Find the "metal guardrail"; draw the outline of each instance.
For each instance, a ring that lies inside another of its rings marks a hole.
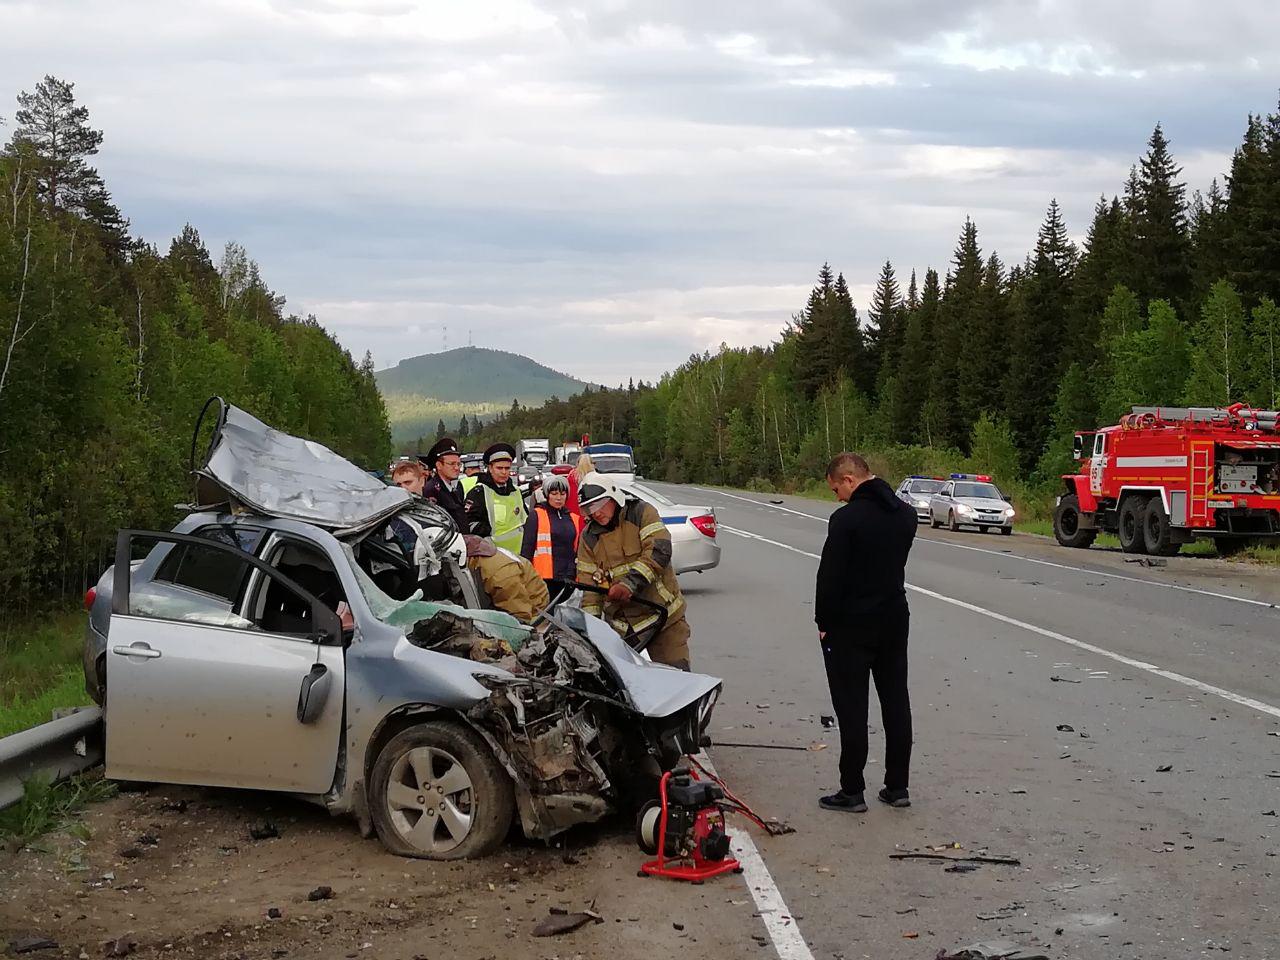
[[[54,720],[0,739],[0,810],[22,799],[24,782],[36,775],[57,781],[95,766],[103,761],[104,731],[101,707],[88,707]]]

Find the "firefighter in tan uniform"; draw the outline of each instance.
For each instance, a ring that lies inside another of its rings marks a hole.
[[[545,583],[531,564],[523,558],[497,547],[489,540],[467,534],[466,539],[466,568],[478,573],[486,593],[495,608],[511,614],[524,623],[529,623],[549,604],[549,593]]]
[[[653,505],[628,497],[601,473],[593,472],[583,477],[578,494],[582,512],[590,521],[581,533],[577,557],[577,580],[608,588],[608,595],[585,591],[582,605],[585,612],[605,619],[624,638],[631,630],[638,634],[655,622],[658,615],[651,609],[631,602],[633,597],[660,604],[669,614],[663,630],[646,648],[652,660],[690,670],[690,630],[685,614],[686,605],[671,564],[672,546],[670,535]]]

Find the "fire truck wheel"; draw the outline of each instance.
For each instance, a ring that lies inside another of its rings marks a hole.
[[[1122,503],[1119,513],[1117,531],[1122,551],[1126,553],[1141,554],[1146,553],[1146,544],[1144,538],[1144,530],[1143,517],[1146,506],[1147,498],[1137,495],[1129,495]]]
[[[1159,497],[1152,497],[1148,503],[1143,515],[1143,537],[1146,553],[1158,556],[1173,556],[1179,552],[1180,544],[1173,541],[1169,518]]]
[[[1053,514],[1053,526],[1055,538],[1063,546],[1074,548],[1087,548],[1096,540],[1097,530],[1082,527],[1078,498],[1074,493],[1062,497]]]

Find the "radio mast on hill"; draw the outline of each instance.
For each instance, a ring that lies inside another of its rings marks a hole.
[[[448,329],[447,324],[442,325],[443,337],[443,350],[446,351],[448,350]]]

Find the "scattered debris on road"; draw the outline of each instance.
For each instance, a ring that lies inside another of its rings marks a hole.
[[[136,949],[138,945],[137,942],[125,936],[107,942],[104,946],[104,956],[112,958],[119,958],[131,955]]]
[[[952,953],[939,949],[934,960],[1049,960],[1048,955],[1035,951],[1029,951],[1010,940],[1000,940],[975,943]]]
[[[1069,724],[1063,724],[1057,725],[1056,730],[1060,732],[1075,732],[1074,727]]]
[[[266,912],[266,916],[270,919],[274,920],[283,918],[283,912],[277,907],[272,906]]]
[[[144,851],[140,848],[136,846],[132,846],[119,850],[119,856],[125,859],[137,859],[144,856]]]
[[[533,932],[533,936],[538,937],[556,936],[574,931],[589,923],[603,923],[603,919],[600,914],[595,911],[593,902],[592,907],[581,911],[571,912],[561,907],[549,907],[549,916],[537,924]]]
[[[1052,682],[1062,682],[1078,684],[1083,682],[1082,680],[1066,678],[1060,676],[1054,675],[1050,678]]]
[[[1142,566],[1149,567],[1167,567],[1167,560],[1161,558],[1143,557],[1125,557],[1125,563],[1135,563]]]
[[[321,885],[309,892],[306,899],[311,902],[334,899],[334,893],[331,887],[327,885]]]
[[[1156,772],[1160,773],[1164,773],[1171,772],[1173,768],[1171,764],[1164,764],[1166,765],[1161,765],[1156,768]]]
[[[13,939],[9,943],[10,950],[15,954],[25,954],[47,949],[57,949],[59,945],[55,940],[39,935],[28,935]]]
[[[965,856],[960,856],[931,852],[905,852],[889,854],[891,860],[911,860],[915,859],[974,863],[1000,865],[1021,866],[1021,860],[1013,857],[993,856],[977,854]]]
[[[962,862],[953,864],[945,868],[943,872],[954,873],[965,873],[974,872],[980,869],[980,864],[974,863]]]
[[[836,724],[835,717],[831,715],[820,715],[820,722],[823,727],[829,729],[835,727]],[[1280,732],[1272,735],[1280,736]]]
[[[275,824],[269,821],[249,827],[249,835],[252,840],[257,841],[278,838],[280,834]]]

